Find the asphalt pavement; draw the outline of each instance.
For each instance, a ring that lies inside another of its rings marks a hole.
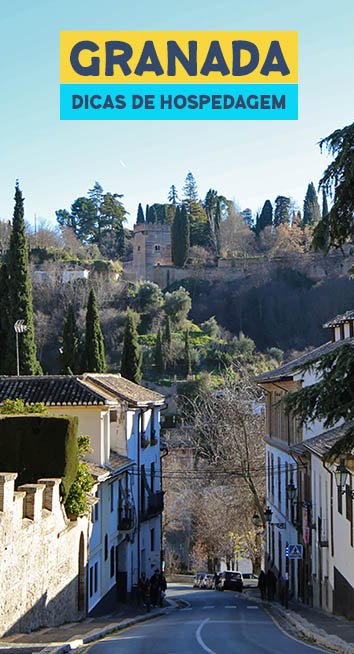
[[[149,622],[145,622],[110,636],[85,649],[85,654],[170,654],[250,654],[312,654],[327,650],[300,642],[277,625],[261,605],[254,602],[244,595],[230,591],[221,592],[206,590],[197,590],[187,587],[171,588],[168,594],[176,600],[184,600],[186,604],[183,608]]]

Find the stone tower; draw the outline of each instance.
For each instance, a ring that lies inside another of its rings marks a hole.
[[[171,229],[169,224],[159,224],[143,223],[134,226],[133,257],[133,272],[135,273],[137,280],[154,280],[154,267],[160,264],[167,265],[171,265]]]

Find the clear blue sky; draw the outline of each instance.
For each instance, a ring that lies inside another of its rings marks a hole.
[[[291,195],[302,205],[308,181],[316,184],[329,159],[320,154],[317,142],[328,133],[353,121],[354,95],[353,72],[354,51],[353,42],[354,6],[351,0],[324,1],[234,0],[180,0],[176,3],[152,0],[126,2],[112,0],[3,0],[1,9],[0,72],[0,218],[6,219],[12,216],[15,179],[19,178],[26,200],[26,219],[33,223],[33,215],[55,222],[55,209],[67,207],[98,180],[106,190],[122,193],[133,222],[139,200],[144,204],[165,201],[169,187],[173,182],[180,190],[188,169],[195,174],[201,196],[211,187],[256,212],[267,197],[273,201],[277,194]],[[75,29],[221,29],[294,29],[299,31],[300,73],[300,116],[298,122],[247,122],[243,121],[185,122],[59,122],[59,31]]]

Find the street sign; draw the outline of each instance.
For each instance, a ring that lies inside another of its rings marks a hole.
[[[289,545],[286,549],[288,550],[287,554],[288,558],[293,559],[302,559],[303,557],[303,546],[300,544],[292,544],[294,545]]]

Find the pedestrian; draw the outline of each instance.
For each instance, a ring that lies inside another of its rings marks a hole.
[[[167,585],[166,577],[165,576],[163,572],[161,572],[159,576],[160,586],[160,607],[164,606],[163,605],[163,601],[166,595]]]
[[[153,607],[158,605],[159,604],[160,592],[160,574],[158,569],[157,568],[152,576],[151,575],[150,582],[150,594],[151,604]]]
[[[266,580],[267,596],[269,601],[274,601],[276,591],[276,587],[277,581],[276,577],[272,570],[269,568],[266,574]]]
[[[266,576],[263,570],[261,570],[261,571],[258,578],[258,587],[260,591],[261,595],[261,599],[264,600],[266,599],[266,593],[267,583]]]
[[[145,573],[143,572],[141,575],[138,586],[139,600],[141,600],[144,606],[149,613],[151,604],[150,597],[150,582]]]

